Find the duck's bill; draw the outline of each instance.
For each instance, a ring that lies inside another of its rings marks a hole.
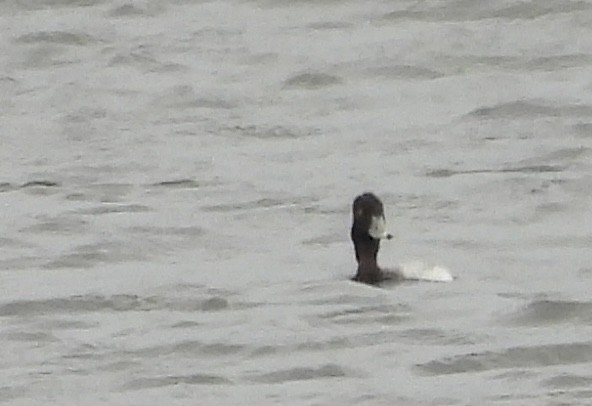
[[[377,239],[391,239],[393,235],[386,231],[386,227],[385,220],[383,216],[373,216],[370,225],[369,234],[372,238]]]

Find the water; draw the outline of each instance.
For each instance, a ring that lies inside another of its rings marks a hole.
[[[591,231],[592,49],[592,3],[587,1],[416,1],[350,2],[226,1],[194,2],[49,0],[1,3],[0,103],[0,230],[0,404],[233,404],[586,405],[592,403]],[[414,260],[449,268],[456,278],[452,283],[409,282],[379,289],[348,282],[356,269],[348,233],[352,197],[368,189],[381,195],[394,239],[383,244],[379,263],[392,266]]]

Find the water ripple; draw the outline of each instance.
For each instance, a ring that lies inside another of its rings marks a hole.
[[[557,389],[564,389],[578,387],[588,387],[592,386],[592,377],[588,376],[584,376],[571,374],[567,373],[563,373],[546,380],[542,383],[543,386],[552,388]]]
[[[47,44],[74,45],[79,46],[86,46],[98,41],[92,36],[85,33],[77,33],[61,31],[43,31],[26,34],[18,37],[14,41],[27,44],[36,44],[38,43]]]
[[[571,323],[576,323],[580,325],[587,325],[592,324],[592,303],[588,302],[565,301],[559,300],[535,300],[522,309],[508,316],[509,321],[513,324],[520,326],[526,326]]]
[[[550,15],[579,12],[590,9],[590,4],[584,1],[575,1],[567,3],[561,2],[520,2],[511,4],[492,2],[488,3],[463,0],[456,0],[451,2],[439,3],[413,3],[408,9],[394,11],[384,15],[384,19],[391,20],[449,21],[475,21],[487,19],[522,20],[530,20]]]
[[[429,177],[440,178],[449,177],[457,175],[484,174],[522,173],[537,173],[560,172],[566,169],[562,166],[554,165],[530,165],[526,166],[509,167],[498,169],[469,169],[463,170],[441,169],[431,169],[426,172],[425,176]]]
[[[213,385],[228,384],[233,383],[228,379],[219,375],[200,373],[195,373],[197,374],[172,376],[150,377],[146,377],[134,379],[127,382],[120,389],[124,391],[137,390],[170,386],[175,386],[180,384],[191,385]]]
[[[335,364],[327,364],[316,368],[310,367],[301,367],[275,371],[268,373],[253,376],[249,378],[250,381],[258,383],[269,383],[267,384],[282,383],[295,381],[312,380],[334,378],[342,378],[352,375],[344,368]]]
[[[137,295],[122,294],[109,296],[97,295],[78,295],[65,298],[56,298],[41,300],[27,300],[10,302],[0,305],[0,316],[6,317],[44,315],[68,313],[77,313],[111,311],[121,312],[136,311],[170,310],[186,312],[203,311],[220,311],[230,307],[228,299],[215,294],[200,294],[196,292],[195,297],[185,298],[170,298],[155,296],[141,297]],[[234,305],[240,308],[244,306],[249,307],[248,303],[242,304],[238,302]]]
[[[313,90],[329,86],[337,85],[342,83],[342,79],[334,75],[323,73],[308,72],[306,73],[297,74],[285,80],[284,85],[291,88],[300,88]]]
[[[521,100],[512,102],[502,103],[494,106],[480,107],[470,112],[465,116],[470,117],[493,119],[510,119],[548,117],[567,117],[571,116],[575,117],[588,116],[592,115],[592,106],[588,105],[571,105],[551,106],[544,104],[544,102],[532,100]]]
[[[198,188],[203,185],[199,181],[192,179],[174,179],[170,180],[167,180],[155,183],[150,186],[154,186],[168,188],[183,188],[191,189]]]
[[[576,342],[574,343],[567,343],[531,346],[512,347],[498,351],[488,351],[455,356],[428,362],[417,366],[420,372],[430,375],[441,375],[480,372],[498,369],[525,368],[532,368],[559,365],[568,365],[592,362],[592,342]]]

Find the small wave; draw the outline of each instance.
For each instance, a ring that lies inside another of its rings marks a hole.
[[[242,210],[270,209],[275,208],[282,209],[296,207],[310,202],[310,198],[306,196],[295,196],[293,197],[267,198],[263,198],[255,200],[251,200],[226,204],[209,205],[201,207],[203,211],[210,212],[230,212]]]
[[[516,347],[512,347],[496,351],[487,351],[460,355],[447,358],[434,360],[418,365],[419,369],[428,375],[442,375],[480,372],[499,369],[528,368],[589,363],[592,359],[592,342],[575,342],[573,343],[565,343]]]
[[[21,185],[15,184],[8,182],[0,182],[0,192],[5,192],[20,189],[50,188],[59,187],[60,185],[59,183],[54,181],[46,180],[40,179],[42,180],[34,180],[26,182]]]
[[[424,328],[412,328],[398,332],[397,334],[399,341],[401,341],[415,345],[448,345],[453,346],[474,344],[480,341],[475,337],[460,331],[449,331],[445,329],[430,327],[426,327]]]
[[[30,44],[33,43],[45,43],[65,45],[73,45],[82,46],[94,43],[96,39],[90,35],[85,33],[75,32],[53,31],[54,32],[42,31],[25,34],[16,39],[17,42]]]
[[[148,212],[153,210],[149,206],[138,204],[130,204],[110,203],[106,203],[99,206],[77,210],[75,213],[85,215],[101,215],[117,213],[135,213]]]
[[[117,295],[108,297],[93,295],[86,295],[84,296],[74,296],[67,298],[56,298],[44,300],[34,300],[30,301],[26,300],[6,303],[0,306],[0,316],[28,316],[40,314],[44,315],[53,314],[79,312],[90,312],[107,310],[120,311],[141,310],[141,301],[136,295]]]
[[[371,75],[388,79],[393,79],[402,80],[406,79],[415,80],[425,80],[436,79],[445,76],[442,72],[420,66],[410,65],[388,65],[384,66],[371,67],[367,72]]]
[[[202,385],[225,384],[231,383],[231,381],[223,376],[208,374],[197,373],[191,375],[177,376],[145,377],[131,380],[123,385],[121,389],[124,391],[131,390],[137,390],[151,388],[155,388],[178,385],[180,384],[191,385]]]
[[[251,380],[258,383],[281,383],[295,381],[310,380],[314,380],[326,378],[342,378],[348,376],[344,368],[338,365],[332,364],[327,364],[317,368],[303,367],[277,371],[252,377]]]
[[[9,191],[17,189],[15,188],[17,187],[8,182],[0,182],[0,193]]]
[[[43,233],[48,233],[54,235],[61,233],[66,234],[82,234],[88,232],[88,224],[86,221],[79,219],[72,219],[64,217],[46,217],[44,218],[40,216],[40,222],[23,228],[20,231],[38,234]]]
[[[290,126],[276,125],[260,125],[251,124],[247,125],[238,125],[224,128],[223,131],[227,132],[232,136],[238,135],[244,137],[262,139],[299,139],[320,134],[320,132],[317,128],[303,127],[304,128]]]
[[[522,326],[527,326],[566,323],[590,324],[592,321],[592,303],[588,302],[584,302],[557,300],[535,300],[526,306],[510,316],[510,323]]]
[[[314,30],[343,30],[351,28],[353,24],[341,21],[322,21],[320,22],[314,22],[308,25],[308,27]]]
[[[195,289],[188,292],[187,297],[183,297],[181,290],[176,291],[176,297],[169,297],[160,295],[143,297],[133,294],[120,294],[108,296],[90,294],[37,300],[19,300],[5,303],[0,305],[0,317],[18,317],[42,315],[100,312],[118,312],[162,310],[169,310],[181,312],[191,312],[200,311],[209,312],[225,310],[231,307],[229,300],[218,293],[205,291],[201,289]],[[253,306],[248,303],[238,303],[232,307],[240,308]],[[182,289],[182,285],[176,285],[178,289]]]
[[[21,187],[23,188],[32,187],[56,187],[60,185],[56,182],[47,180],[35,180],[24,183]]]
[[[454,170],[448,169],[436,169],[428,170],[425,175],[427,177],[441,178],[459,175],[484,174],[522,173],[547,173],[560,172],[564,170],[564,166],[554,165],[528,165],[526,166],[511,167],[496,169],[490,169],[486,168],[476,169]]]
[[[373,325],[378,322],[382,325],[398,325],[410,319],[409,310],[403,306],[398,305],[381,304],[377,305],[361,305],[354,307],[349,307],[329,312],[320,316],[324,319],[334,323],[343,325],[352,324],[359,325],[366,324]],[[373,340],[372,334],[366,332],[361,340],[364,342],[369,342]],[[384,338],[379,333],[379,337],[374,337],[380,343]],[[350,338],[350,342],[355,341]]]
[[[298,74],[291,77],[287,79],[284,83],[286,87],[295,88],[315,89],[338,84],[342,84],[342,79],[336,76],[324,73],[308,72],[306,73]]]
[[[203,185],[194,179],[182,178],[180,179],[176,179],[166,180],[151,184],[150,186],[162,187],[173,188],[186,188],[190,189],[194,188],[198,188]]]
[[[108,14],[111,17],[145,17],[143,16],[153,17],[164,11],[164,6],[160,5],[152,5],[141,7],[136,4],[132,4],[132,2],[129,2],[112,9]]]
[[[579,387],[592,387],[592,377],[588,376],[583,376],[567,373],[561,373],[544,381],[542,385],[555,389],[567,389]]]
[[[494,2],[487,3],[475,2],[466,2],[461,0],[456,2],[436,3],[436,7],[430,4],[420,6],[416,3],[406,9],[392,11],[384,15],[383,19],[392,21],[405,20],[432,21],[475,21],[491,19],[510,20],[531,20],[550,15],[554,15],[562,13],[573,13],[590,9],[589,4],[583,1],[549,3],[523,2],[506,4]]]
[[[483,119],[534,119],[544,117],[574,117],[589,116],[591,112],[592,107],[588,105],[578,105],[550,106],[547,101],[537,100],[519,100],[499,104],[492,106],[484,106],[473,110],[465,116],[468,117]]]

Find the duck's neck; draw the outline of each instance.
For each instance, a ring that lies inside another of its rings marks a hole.
[[[356,255],[356,259],[358,263],[358,267],[356,275],[352,280],[370,284],[378,284],[382,279],[382,272],[377,263],[377,255],[379,248],[380,240],[373,239],[368,236],[363,237],[353,238],[354,242]]]

